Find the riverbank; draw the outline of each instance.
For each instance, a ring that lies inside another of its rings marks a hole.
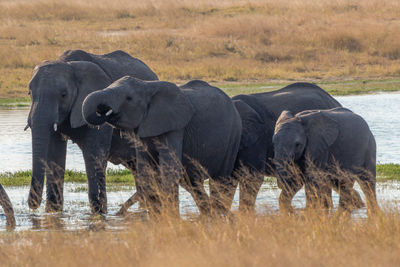
[[[400,79],[391,78],[393,79],[381,79],[359,80],[333,80],[319,81],[311,80],[305,82],[311,82],[316,84],[332,95],[337,96],[369,94],[400,91]],[[293,83],[297,81],[280,81],[272,81],[259,83],[243,82],[210,82],[210,84],[218,87],[225,91],[230,97],[238,94],[245,94],[265,92],[276,90]],[[0,108],[30,107],[30,97],[19,96],[14,98],[0,98]]]
[[[31,176],[31,171],[18,171],[16,172],[10,172],[0,173],[0,183],[4,186],[26,186],[30,184]],[[126,186],[134,186],[134,180],[129,170],[114,170],[110,169],[107,170],[106,179],[107,184],[112,185],[119,186],[117,185]],[[392,180],[396,180],[400,181],[400,164],[377,164],[377,179],[382,182]],[[65,173],[65,182],[74,183],[86,183],[87,181],[86,175],[84,172],[68,170]],[[270,178],[266,178],[266,181],[272,182],[275,180]]]

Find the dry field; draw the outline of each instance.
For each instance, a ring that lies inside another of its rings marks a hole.
[[[0,97],[12,98],[26,96],[26,86],[30,78],[32,68],[43,60],[54,59],[67,49],[84,49],[93,53],[105,53],[118,49],[122,49],[143,60],[163,79],[178,82],[196,78],[221,82],[247,82],[256,83],[274,80],[313,80],[380,79],[400,76],[400,2],[396,0],[322,0],[318,1],[304,0],[248,0],[244,1],[224,0],[220,1],[212,0],[197,1],[193,0],[162,0],[142,1],[120,0],[111,1],[99,0],[77,0],[65,1],[43,0],[0,0]]]
[[[396,79],[400,74],[400,1],[394,0],[262,0],[235,1],[231,0],[162,0],[142,1],[120,0],[73,0],[67,1],[45,0],[0,0],[0,98],[26,97],[27,85],[34,66],[44,60],[54,59],[67,49],[82,49],[99,54],[121,49],[146,62],[162,79],[179,82],[197,78],[219,83],[232,82],[260,83],[299,80],[323,82],[334,80],[373,79]],[[388,209],[372,218],[351,220],[347,217],[302,211],[290,217],[273,213],[254,216],[236,214],[233,220],[180,220],[163,218],[158,222],[139,222],[127,217],[129,226],[119,231],[106,230],[107,223],[97,219],[87,230],[71,231],[55,229],[48,231],[28,231],[0,233],[0,266],[196,266],[399,266],[400,258],[400,211]]]
[[[23,232],[11,234],[2,234],[0,246],[1,266],[158,266],[306,266],[398,266],[400,259],[400,218],[398,213],[389,211],[373,219],[356,221],[337,216],[325,217],[320,214],[300,214],[292,217],[273,215],[256,217],[250,216],[238,216],[232,222],[222,221],[207,221],[209,222],[163,220],[157,223],[132,223],[127,230],[116,232],[101,230],[101,222],[90,228],[99,230],[72,232],[53,231],[45,232]]]

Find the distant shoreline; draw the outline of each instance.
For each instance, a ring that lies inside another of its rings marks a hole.
[[[368,80],[362,79],[358,80],[346,80],[338,81],[334,80],[330,81],[304,81],[306,82],[315,83],[332,95],[338,96],[356,95],[395,92],[400,91],[400,79],[372,79]],[[220,88],[225,91],[228,95],[233,96],[239,94],[246,94],[263,92],[276,90],[298,81],[270,81],[268,82],[208,82],[212,85]],[[30,107],[30,97],[21,97],[5,98],[0,98],[0,108]],[[185,83],[184,81],[179,83]]]

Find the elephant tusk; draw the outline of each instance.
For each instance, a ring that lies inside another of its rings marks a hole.
[[[24,129],[25,132],[29,127],[30,129],[30,125],[28,124],[27,124]]]
[[[104,115],[108,116],[112,114],[113,112],[113,110],[111,109]]]
[[[53,128],[55,132],[57,131],[58,127],[57,123],[54,123]]]
[[[96,115],[99,117],[103,116],[98,112],[96,110]]]

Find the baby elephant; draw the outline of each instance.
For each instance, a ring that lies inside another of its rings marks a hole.
[[[273,138],[274,150],[274,158],[278,175],[278,185],[282,190],[279,200],[280,208],[284,210],[291,210],[291,200],[296,193],[304,184],[306,189],[307,206],[321,205],[329,209],[332,205],[329,195],[332,188],[340,194],[339,210],[344,211],[349,210],[354,190],[353,186],[356,179],[366,197],[369,212],[373,212],[378,208],[375,189],[376,183],[376,145],[375,140],[366,122],[358,115],[347,109],[340,107],[327,110],[312,110],[300,112],[294,116],[288,111],[283,111],[277,121]]]

